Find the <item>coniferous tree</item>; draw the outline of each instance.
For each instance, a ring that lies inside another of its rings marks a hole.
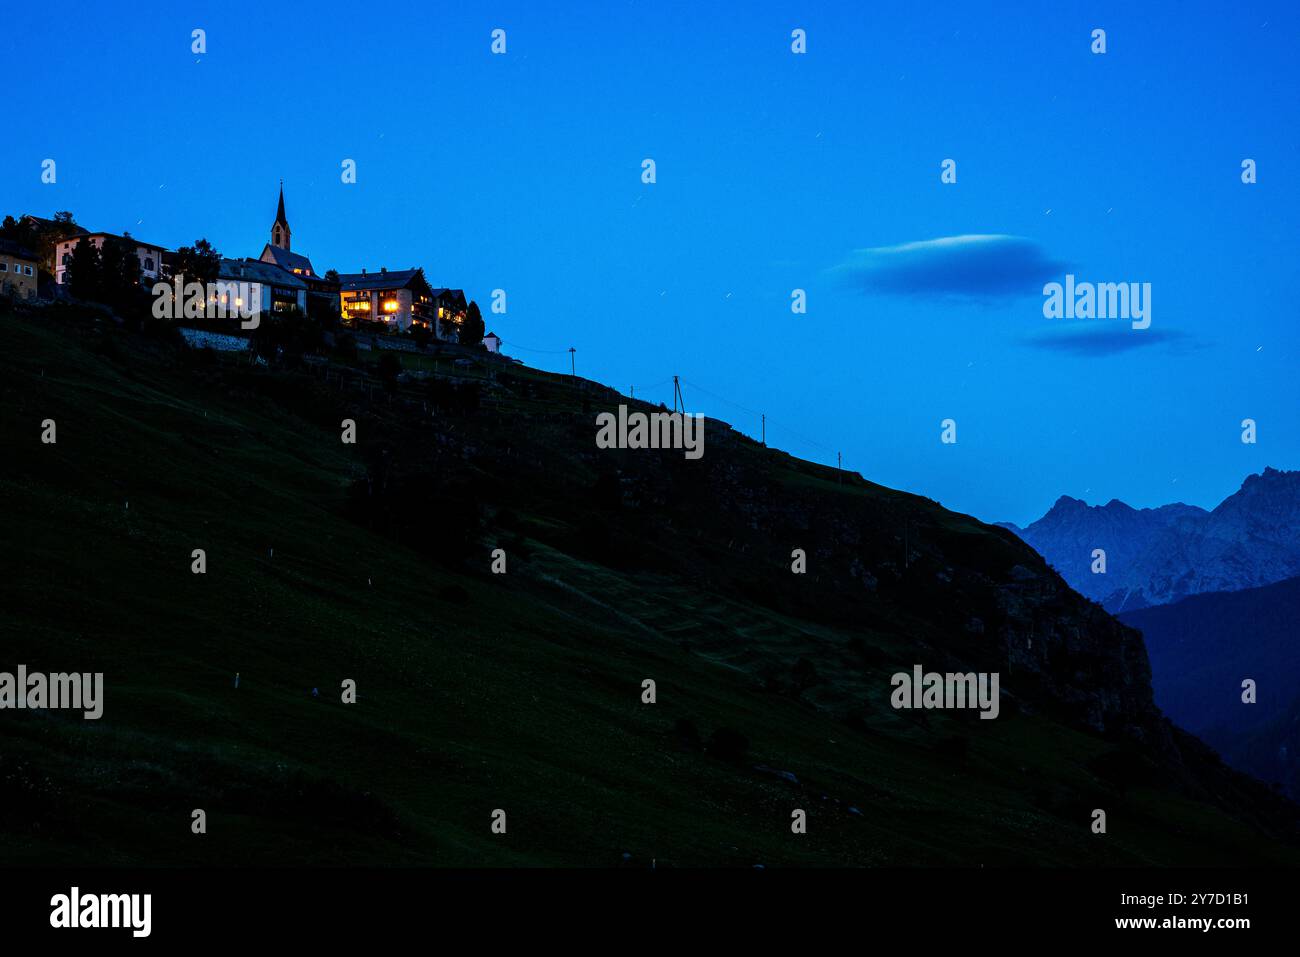
[[[140,293],[141,264],[135,244],[129,238],[106,237],[101,252],[101,284],[99,300],[121,312],[129,312],[139,305]]]
[[[72,296],[79,299],[99,301],[101,293],[101,276],[102,268],[100,252],[94,244],[84,238],[74,246],[66,272],[65,281]]]
[[[486,329],[478,306],[476,302],[470,301],[465,317],[460,325],[458,342],[462,345],[473,346],[481,345]]]
[[[80,230],[71,211],[60,211],[55,213],[52,221],[39,223],[29,220],[22,221],[19,226],[27,228],[28,237],[24,244],[35,251],[42,264],[53,262],[58,244],[67,239],[75,237]]]

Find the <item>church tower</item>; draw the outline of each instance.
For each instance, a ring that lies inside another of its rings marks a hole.
[[[281,181],[277,216],[272,228],[271,245],[289,251],[290,249],[290,229],[286,218],[283,193],[283,182]]]

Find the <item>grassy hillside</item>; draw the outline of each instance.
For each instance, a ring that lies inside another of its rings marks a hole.
[[[597,452],[592,421],[616,396],[530,370],[468,372],[462,389],[411,384],[393,401],[306,373],[260,370],[73,318],[0,315],[0,515],[0,670],[104,671],[107,703],[98,723],[57,712],[0,711],[0,863],[547,865],[713,865],[1296,864],[1295,807],[1222,765],[1154,714],[1137,637],[1074,595],[1015,537],[921,500],[768,451],[712,422],[701,472],[676,453]],[[912,664],[994,666],[1009,697],[998,720],[892,711],[887,676]],[[808,549],[809,575],[790,575],[789,552]],[[341,418],[357,419],[361,443],[340,442]],[[489,574],[490,549],[507,550],[508,574]],[[190,834],[191,809],[207,810],[208,834]],[[1107,810],[1108,834],[1089,832],[1091,809]],[[791,809],[808,811],[808,834],[790,833]],[[57,421],[57,445],[40,443],[42,419]],[[342,680],[357,681],[359,703],[340,703]],[[207,551],[207,575],[190,573],[194,548]],[[657,681],[657,704],[640,703],[644,678]],[[506,835],[489,831],[495,808],[508,812]]]

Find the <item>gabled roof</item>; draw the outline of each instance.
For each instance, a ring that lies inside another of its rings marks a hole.
[[[29,249],[13,241],[4,239],[0,239],[0,253],[13,258],[26,260],[34,263],[38,261],[38,255]]]
[[[420,269],[386,271],[339,275],[340,290],[347,291],[369,290],[392,288],[404,288],[417,278],[422,276]]]
[[[25,214],[22,218],[33,222],[43,229],[49,229],[58,228],[69,233],[69,235],[83,235],[88,233],[88,230],[83,227],[74,224],[60,223],[54,220],[29,214]]]
[[[454,289],[444,287],[432,289],[432,294],[434,298],[438,298],[446,296],[454,300],[458,300],[463,302],[465,298],[463,290],[459,289]]]
[[[307,284],[303,278],[285,270],[274,264],[252,259],[241,259],[235,260],[222,258],[218,278],[224,281],[237,281],[254,282],[294,289],[307,289]]]
[[[315,275],[315,271],[308,257],[274,246],[268,243],[264,248],[262,255],[263,257],[270,252],[276,265],[291,273],[294,269],[309,270]]]
[[[144,241],[132,236],[115,234],[104,231],[98,231],[88,232],[83,230],[80,234],[69,236],[59,241],[60,243],[71,242],[75,243],[84,238],[93,239],[99,237],[120,239],[135,245],[155,250],[161,253],[166,251],[166,248]]]
[[[37,255],[25,246],[21,246],[12,239],[0,239],[0,255],[11,256],[15,259],[25,259],[31,263],[35,263]]]

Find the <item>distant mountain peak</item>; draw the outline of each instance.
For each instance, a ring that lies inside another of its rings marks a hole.
[[[1300,470],[1280,470],[1267,465],[1261,473],[1248,475],[1242,483],[1241,490],[1262,484],[1277,485],[1282,485],[1300,482]]]
[[[1015,532],[1048,560],[1074,588],[1113,611],[1176,601],[1185,596],[1210,591],[1237,591],[1300,575],[1300,471],[1285,471],[1270,467],[1246,477],[1239,488],[1211,511],[1180,502],[1138,510],[1115,498],[1103,506],[1093,506],[1064,494],[1042,518]],[[1093,568],[1097,548],[1106,553],[1107,565],[1104,575]]]
[[[1051,514],[1060,511],[1069,511],[1073,510],[1086,509],[1090,507],[1085,501],[1066,495],[1061,495],[1049,510],[1047,514]]]

